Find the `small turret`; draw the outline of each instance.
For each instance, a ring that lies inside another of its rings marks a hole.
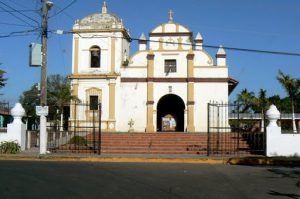
[[[144,33],[142,33],[139,39],[139,51],[142,51],[147,49],[147,41],[145,36]]]
[[[105,1],[104,2],[102,6],[102,14],[107,14],[107,5]]]
[[[217,62],[217,66],[226,66],[226,53],[223,47],[221,46],[223,45],[221,45],[218,50],[217,54],[216,55]]]
[[[202,35],[198,32],[195,39],[194,38],[195,45],[195,49],[198,50],[202,50],[203,48],[202,44],[203,46],[203,39]]]

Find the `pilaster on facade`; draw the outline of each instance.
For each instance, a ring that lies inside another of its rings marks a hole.
[[[114,80],[110,80],[109,83],[109,121],[110,121],[113,123],[110,125],[114,124],[110,129],[111,131],[115,131],[115,122],[116,120],[115,115],[115,111],[116,103],[115,105],[116,100],[115,95],[116,97],[116,81]]]
[[[115,57],[116,47],[116,39],[112,37],[111,40],[111,73],[114,73],[115,71],[115,61],[116,55]]]
[[[77,75],[78,73],[78,63],[79,59],[78,61],[79,55],[79,38],[77,37],[75,38],[74,39],[74,50],[73,54],[74,52],[73,63],[73,74]]]
[[[190,50],[187,55],[187,68],[188,72],[187,75],[188,79],[187,88],[187,117],[188,115],[187,122],[187,131],[190,132],[195,132],[194,117],[194,82],[192,82],[188,81],[194,78],[194,53]]]
[[[153,84],[154,70],[154,56],[153,52],[150,51],[148,55],[147,56],[147,63],[148,61],[147,68],[147,75],[148,79],[147,86],[147,121],[146,132],[154,132],[153,109],[154,100],[153,96],[154,90]]]

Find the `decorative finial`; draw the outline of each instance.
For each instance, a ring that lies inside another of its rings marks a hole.
[[[140,40],[146,40],[146,37],[144,33],[142,33],[139,39]]]
[[[107,12],[107,6],[106,1],[104,1],[102,7],[102,14],[106,14]]]
[[[202,41],[203,39],[202,35],[198,32],[196,36],[195,41]]]
[[[169,12],[169,23],[173,23],[173,17],[174,13],[171,9]]]
[[[277,122],[277,121],[280,117],[280,113],[275,105],[272,104],[268,110],[267,109],[266,115],[269,121],[269,123],[268,127],[278,127]]]
[[[220,45],[218,51],[217,50],[217,55],[226,55],[226,53],[222,45]]]

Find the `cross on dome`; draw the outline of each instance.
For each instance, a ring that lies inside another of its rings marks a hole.
[[[169,12],[169,23],[172,23],[173,21],[173,17],[174,13],[171,9]]]

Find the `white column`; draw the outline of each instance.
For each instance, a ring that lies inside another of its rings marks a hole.
[[[40,154],[46,154],[47,152],[47,140],[46,123],[46,117],[45,115],[41,115],[40,118]]]
[[[46,117],[48,114],[48,106],[36,106],[36,113],[39,117],[40,115],[40,154],[46,154],[47,152],[47,136],[46,121],[47,123]]]

